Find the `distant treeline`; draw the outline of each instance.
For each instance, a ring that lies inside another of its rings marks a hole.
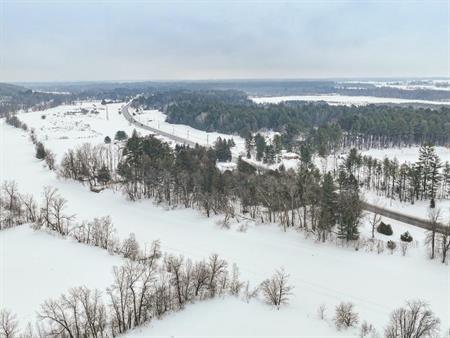
[[[29,88],[48,91],[60,91],[74,93],[99,93],[128,92],[131,96],[143,93],[147,94],[162,91],[185,90],[195,91],[214,90],[235,90],[244,92],[249,95],[262,96],[296,95],[325,94],[335,93],[345,95],[358,95],[382,97],[393,97],[407,99],[438,100],[450,100],[450,91],[446,90],[402,89],[390,87],[381,87],[365,82],[356,82],[324,80],[211,80],[207,81],[171,81],[157,82],[153,81],[137,82],[84,82],[62,83],[49,83],[25,84]],[[424,84],[420,80],[417,84]]]
[[[382,147],[430,143],[438,145],[448,144],[450,140],[450,108],[444,107],[436,109],[379,105],[357,106],[331,106],[325,103],[288,102],[277,104],[257,104],[247,98],[245,93],[237,91],[195,91],[178,90],[155,93],[135,99],[134,105],[163,110],[167,114],[169,123],[183,123],[202,130],[229,133],[237,133],[245,137],[250,133],[266,128],[282,132],[285,136],[284,142],[288,149],[293,145],[300,135],[306,135],[310,143],[325,150],[342,146],[354,146],[360,148]]]

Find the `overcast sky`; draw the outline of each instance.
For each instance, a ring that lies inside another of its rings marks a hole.
[[[449,53],[450,1],[278,1],[234,1],[193,1],[189,2],[147,1],[18,1],[0,0],[0,81],[58,81],[105,80],[209,79],[270,78],[393,77],[415,77],[450,76]]]

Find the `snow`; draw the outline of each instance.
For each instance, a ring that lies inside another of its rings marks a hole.
[[[24,329],[29,321],[33,323],[36,319],[36,313],[45,299],[58,297],[72,287],[81,286],[103,290],[112,283],[112,267],[116,265],[122,265],[124,261],[116,256],[111,256],[104,250],[77,243],[73,240],[61,238],[43,231],[34,231],[27,225],[0,231],[0,250],[1,254],[0,265],[1,276],[0,281],[0,308],[8,309],[17,314],[20,326]]]
[[[391,199],[383,196],[378,196],[375,191],[370,191],[364,190],[363,193],[366,201],[371,204],[379,206],[384,208],[411,216],[417,217],[423,219],[428,219],[428,215],[429,207],[430,202],[425,200],[419,200],[412,204],[408,202],[403,203],[398,200]],[[441,215],[440,222],[446,224],[450,221],[450,200],[446,199],[436,199],[436,208],[440,208]]]
[[[378,87],[390,87],[405,90],[429,90],[446,91],[450,91],[450,81],[442,79],[428,79],[430,80],[410,81],[386,81],[388,82],[383,81],[379,82],[375,81],[371,82],[363,82],[366,83],[370,83]]]
[[[70,105],[64,105],[37,112],[26,112],[18,114],[18,118],[27,124],[29,128],[34,128],[38,139],[44,143],[46,147],[52,150],[55,154],[58,162],[67,150],[78,146],[86,142],[94,144],[103,143],[106,136],[108,136],[113,140],[116,132],[123,129],[129,137],[136,127],[131,125],[119,112],[123,103],[114,103],[106,105],[101,105],[100,101],[83,101]],[[86,109],[89,111],[96,110],[98,114],[90,112],[86,114],[81,113],[81,109]],[[140,134],[151,134],[146,130],[138,129]],[[45,119],[40,118],[45,114]]]
[[[129,137],[135,129],[142,135],[147,135],[152,133],[130,124],[119,112],[124,103],[113,103],[105,105],[101,105],[100,101],[83,101],[70,105],[64,105],[37,112],[23,112],[18,115],[19,119],[26,123],[29,127],[34,128],[39,140],[54,152],[58,162],[67,150],[87,142],[94,144],[104,143],[105,136],[109,136],[113,141],[115,133],[119,130],[124,130]],[[156,110],[138,112],[133,117],[137,120],[149,126],[195,142],[205,146],[213,145],[217,138],[233,139],[236,145],[231,149],[235,158],[245,152],[245,140],[239,136],[213,132],[205,132],[186,125],[167,123],[165,114]],[[86,109],[90,112],[84,115],[80,109]],[[171,141],[159,136],[158,137],[166,141]],[[94,110],[99,113],[90,113]],[[45,119],[40,118],[45,114]]]
[[[313,314],[307,317],[300,316],[296,309],[291,307],[284,308],[278,311],[260,302],[253,300],[248,303],[233,297],[227,297],[222,299],[214,299],[190,305],[183,311],[173,314],[162,320],[150,322],[150,324],[124,335],[124,337],[202,337],[297,337],[301,336],[316,337],[348,337],[348,331],[337,332],[329,321],[319,321],[318,315]],[[314,324],[314,330],[310,329]]]
[[[362,153],[360,154],[370,156],[377,159],[382,160],[387,157],[387,158],[392,159],[396,158],[400,164],[406,162],[410,163],[417,162],[419,158],[419,153],[420,147],[413,146],[411,147],[390,148],[386,149],[372,149],[360,152]],[[435,146],[436,153],[439,157],[442,162],[450,161],[450,147]]]
[[[448,294],[449,275],[447,266],[428,259],[423,245],[410,250],[405,258],[398,252],[391,255],[387,253],[380,254],[339,247],[329,243],[323,244],[304,238],[304,234],[291,230],[284,233],[280,227],[272,224],[257,225],[252,222],[234,224],[227,230],[218,225],[222,218],[218,216],[207,218],[196,210],[186,209],[167,210],[163,207],[154,205],[150,200],[135,202],[128,201],[120,193],[109,190],[96,194],[76,182],[60,180],[34,157],[34,149],[25,132],[7,125],[0,121],[0,179],[16,180],[21,191],[31,193],[39,198],[44,186],[50,185],[58,188],[61,195],[69,199],[67,213],[76,213],[79,221],[109,214],[122,240],[132,231],[143,246],[160,238],[164,252],[182,254],[193,259],[202,259],[213,253],[217,253],[231,264],[236,262],[240,269],[242,278],[256,285],[282,266],[290,275],[290,281],[296,287],[290,305],[278,312],[262,304],[240,304],[227,308],[230,301],[195,305],[176,315],[179,319],[176,324],[168,317],[157,324],[157,333],[161,335],[217,335],[220,330],[231,335],[242,335],[240,329],[259,337],[273,333],[273,328],[287,326],[280,332],[295,335],[337,335],[338,331],[328,331],[327,325],[315,320],[317,308],[324,302],[330,310],[340,301],[351,301],[355,304],[362,320],[367,320],[375,325],[379,331],[386,325],[390,312],[409,299],[421,298],[428,302],[441,319],[444,330],[450,325],[448,300],[444,295]],[[110,276],[110,265],[103,263],[105,270],[98,268],[95,278],[102,285],[107,284],[103,278]],[[83,264],[97,264],[102,258],[101,253],[83,258]],[[245,318],[246,329],[229,322],[238,317]],[[209,313],[208,321],[221,323],[219,328],[197,317]],[[69,269],[65,266],[55,266],[54,271],[65,273]],[[75,279],[71,285],[63,285],[64,288],[89,282]],[[60,240],[52,238],[52,245],[47,245],[49,251]],[[196,323],[203,323],[205,330],[200,332]],[[52,254],[65,257],[63,249]],[[188,330],[186,320],[190,321],[193,331]],[[33,271],[32,279],[43,274]],[[33,248],[34,244],[27,242],[25,248]],[[83,253],[94,249],[82,247]],[[8,286],[3,289],[7,294],[11,292]],[[71,139],[72,147],[78,139]],[[52,295],[40,294],[44,299]],[[415,229],[404,224],[405,229]],[[83,278],[93,278],[85,273]],[[78,256],[68,252],[71,258]],[[90,138],[94,143],[98,138]],[[77,269],[70,264],[70,269]]]
[[[232,171],[236,169],[237,168],[237,164],[232,162],[218,162],[217,161],[216,166],[221,172],[230,171]]]
[[[331,94],[329,95],[310,95],[288,96],[262,97],[251,97],[250,99],[259,104],[269,103],[276,104],[286,101],[302,101],[315,102],[324,101],[331,105],[356,105],[381,104],[391,103],[396,104],[402,104],[406,103],[415,104],[429,104],[450,105],[450,101],[439,101],[417,100],[394,98],[375,97],[369,96],[350,96],[335,94]]]
[[[223,139],[233,139],[236,146],[232,148],[232,153],[238,155],[245,152],[245,139],[239,136],[214,132],[207,132],[181,124],[171,124],[166,121],[167,115],[160,111],[156,110],[144,110],[134,116],[136,120],[148,126],[189,140],[204,146],[213,145],[216,140],[220,137]]]

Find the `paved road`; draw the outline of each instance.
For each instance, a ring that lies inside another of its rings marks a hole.
[[[123,115],[132,125],[162,136],[175,142],[187,145],[194,147],[197,143],[187,139],[167,132],[145,125],[134,118],[132,114],[130,113],[129,109],[131,102],[130,102],[121,107],[121,112]],[[248,163],[260,171],[265,171],[269,170],[266,167],[252,163]],[[236,163],[240,155],[237,151],[232,151],[232,162]],[[202,146],[211,147],[211,145],[202,144]],[[246,158],[242,157],[245,162]]]
[[[375,212],[381,215],[401,222],[418,227],[428,230],[431,230],[431,226],[430,222],[424,219],[419,218],[408,215],[388,209],[384,208],[364,202],[363,202],[363,209],[371,212]],[[443,232],[447,227],[442,224],[439,224],[437,230],[439,232]]]
[[[372,212],[376,212],[383,216],[408,224],[428,230],[430,230],[431,226],[427,220],[418,218],[397,212],[384,208],[363,202],[363,209]],[[121,111],[123,115],[129,122],[137,127],[144,129],[172,140],[177,143],[188,145],[193,147],[197,144],[190,140],[153,128],[138,121],[130,114],[129,109],[131,102],[129,102],[122,107]],[[260,171],[264,172],[270,170],[263,166],[256,165],[253,163],[248,163]],[[240,154],[232,153],[233,161],[236,162]],[[441,223],[438,227],[438,231],[441,232],[446,228]],[[244,161],[245,157],[241,157]],[[210,147],[211,145],[206,146]]]
[[[131,103],[132,102],[130,102],[126,104],[121,108],[121,112],[126,119],[133,125],[140,128],[162,136],[169,139],[175,141],[173,142],[184,144],[193,147],[197,144],[196,143],[190,140],[171,134],[149,126],[142,123],[136,120],[129,111],[129,107]]]

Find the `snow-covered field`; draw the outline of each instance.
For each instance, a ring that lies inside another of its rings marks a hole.
[[[135,128],[141,134],[150,134],[150,132],[130,124],[119,112],[124,103],[107,104],[107,108],[98,101],[86,101],[71,105],[65,105],[56,107],[40,112],[26,112],[18,114],[18,118],[35,130],[39,140],[55,153],[58,160],[69,149],[87,142],[94,144],[103,143],[106,135],[113,139],[117,130],[124,130],[129,137]],[[242,153],[245,149],[245,140],[239,136],[223,134],[214,132],[209,133],[184,125],[170,124],[165,121],[167,115],[156,110],[142,112],[134,116],[135,119],[149,126],[195,142],[205,146],[214,144],[218,137],[229,139],[233,138],[236,145],[232,150],[236,156]],[[83,114],[80,109],[87,109],[87,113]]]
[[[56,154],[58,161],[68,149],[73,148],[86,142],[94,144],[103,143],[106,136],[108,136],[113,140],[116,132],[123,129],[129,137],[136,127],[131,125],[119,112],[123,103],[115,103],[105,106],[100,104],[100,101],[85,101],[70,105],[59,106],[39,112],[25,112],[18,115],[19,119],[27,124],[30,128],[34,128],[38,138],[41,141]],[[138,133],[145,134],[149,134],[145,130],[140,129]],[[82,113],[80,109],[86,109],[88,113]],[[45,116],[44,120],[41,116]]]
[[[318,315],[302,316],[295,307],[287,307],[279,311],[255,300],[248,303],[233,297],[226,297],[222,299],[214,299],[188,306],[185,310],[170,316],[163,320],[151,322],[150,324],[124,335],[124,337],[134,338],[165,337],[194,337],[198,338],[221,337],[256,337],[260,338],[267,337],[348,337],[349,331],[336,331],[331,321],[319,321]]]
[[[419,153],[420,147],[413,146],[411,147],[392,148],[386,149],[372,149],[364,151],[360,151],[362,155],[367,155],[377,159],[382,160],[385,158],[393,159],[397,159],[399,163],[403,163],[407,162],[410,163],[417,162],[419,158]],[[439,157],[442,162],[450,161],[450,147],[435,146],[436,153]]]
[[[336,331],[332,320],[334,315],[332,306],[327,306],[325,320],[320,320],[317,312],[307,311],[306,317],[295,304],[301,304],[302,300],[295,295],[293,304],[279,311],[264,304],[259,300],[252,300],[248,303],[234,297],[227,297],[199,303],[189,306],[185,310],[160,321],[155,321],[143,327],[126,334],[125,337],[173,337],[177,336],[190,337],[321,337],[344,337],[355,336],[355,331]],[[408,225],[382,217],[382,221],[392,224],[394,235],[386,236],[376,233],[376,238],[386,240],[392,239],[396,240],[403,232],[408,231],[418,243],[412,245],[419,245],[424,239],[424,232],[418,228],[413,228]],[[327,288],[317,291],[324,294],[328,292],[331,299],[338,299],[341,295],[332,293],[333,283]],[[420,258],[421,250],[413,249],[403,258],[408,259]],[[299,293],[299,287],[308,292],[313,285],[305,285],[298,281],[294,294]],[[370,237],[371,233],[370,228],[366,226],[361,229],[363,235]],[[367,264],[374,264],[378,267],[375,261],[371,260]],[[370,214],[366,214],[366,223]],[[304,266],[300,266],[297,270],[302,270]],[[357,272],[347,277],[352,278]],[[380,276],[375,278],[388,279]],[[328,265],[322,267],[327,270]],[[447,313],[450,311],[447,306]],[[328,301],[323,302],[328,305]],[[372,304],[376,308],[376,303]]]
[[[66,292],[72,287],[83,286],[103,290],[112,283],[112,266],[123,265],[123,260],[116,256],[111,256],[104,250],[81,244],[69,239],[65,239],[42,231],[34,231],[27,224],[13,228],[0,231],[0,270],[1,274],[0,283],[0,308],[8,309],[17,314],[21,327],[25,328],[28,322],[34,323],[36,319],[36,312],[40,309],[40,305],[49,298],[55,298]],[[22,184],[21,188],[26,188]]]
[[[447,298],[449,281],[448,267],[428,260],[423,245],[418,248],[412,248],[404,258],[398,251],[392,255],[386,252],[382,254],[318,243],[295,231],[284,232],[276,225],[256,225],[249,222],[247,232],[238,231],[242,223],[225,230],[217,224],[221,217],[207,218],[197,211],[189,209],[166,210],[148,200],[137,202],[129,202],[120,193],[109,190],[96,194],[76,182],[60,180],[34,157],[34,149],[25,132],[11,127],[0,121],[0,180],[16,180],[21,191],[31,193],[39,199],[43,187],[47,185],[57,187],[62,195],[68,199],[68,213],[75,213],[79,221],[109,214],[122,240],[132,231],[142,245],[149,244],[154,240],[161,239],[163,251],[187,256],[194,259],[202,259],[215,252],[231,263],[238,263],[243,280],[249,280],[254,286],[272,274],[274,270],[283,266],[291,276],[290,280],[295,289],[289,305],[278,312],[256,300],[248,304],[229,299],[196,304],[180,313],[154,323],[140,335],[146,337],[154,335],[165,336],[181,335],[186,336],[240,336],[247,334],[254,336],[279,335],[275,328],[283,328],[280,334],[300,336],[343,336],[354,335],[356,331],[338,332],[326,323],[317,319],[317,308],[323,303],[327,305],[331,319],[334,306],[341,301],[351,301],[355,304],[361,318],[374,324],[379,331],[386,325],[390,312],[408,299],[419,298],[426,300],[441,319],[443,330],[450,325],[450,312]],[[394,227],[396,241],[403,229],[410,229],[416,239],[422,242],[424,235],[422,231],[390,220]],[[48,141],[57,140],[41,120],[39,112],[37,118],[30,116],[25,122],[38,129],[31,121],[39,121],[48,135]],[[69,138],[63,147],[72,147],[80,141],[76,138]],[[103,141],[103,135],[84,139],[94,142]],[[85,252],[95,249],[64,241],[71,245],[77,245]],[[22,311],[19,305],[11,304],[12,311]],[[109,271],[101,274],[110,277],[110,265],[103,263]],[[207,314],[209,324],[205,324],[205,319],[197,316]],[[45,142],[50,149],[58,144]],[[95,264],[93,254],[89,256],[90,263]],[[65,269],[78,269],[68,263]],[[94,255],[101,261],[103,252]],[[1,285],[2,290],[9,292],[9,287]],[[246,329],[237,324],[245,322]],[[83,281],[74,281],[74,287]],[[36,290],[30,281],[31,291]],[[44,299],[54,294],[42,295]],[[110,129],[118,129],[119,123]],[[55,243],[62,240],[51,238]],[[102,130],[101,122],[97,130]],[[404,227],[396,232],[396,227]],[[67,271],[62,268],[54,271]],[[119,127],[126,126],[126,121]]]
[[[402,81],[380,81],[382,82],[375,81],[363,82],[365,83],[369,83],[373,84],[377,87],[390,87],[405,90],[433,90],[446,91],[450,91],[450,80],[442,79],[429,79],[431,80],[409,81],[408,80]]]
[[[410,103],[413,104],[431,104],[450,105],[450,101],[439,101],[419,100],[415,100],[395,98],[388,98],[368,96],[350,96],[335,94],[331,94],[329,95],[310,95],[288,96],[264,97],[252,97],[251,99],[255,102],[260,104],[267,103],[271,103],[275,104],[286,101],[302,101],[315,102],[324,101],[331,105],[356,105],[381,104],[387,103],[400,104]]]

